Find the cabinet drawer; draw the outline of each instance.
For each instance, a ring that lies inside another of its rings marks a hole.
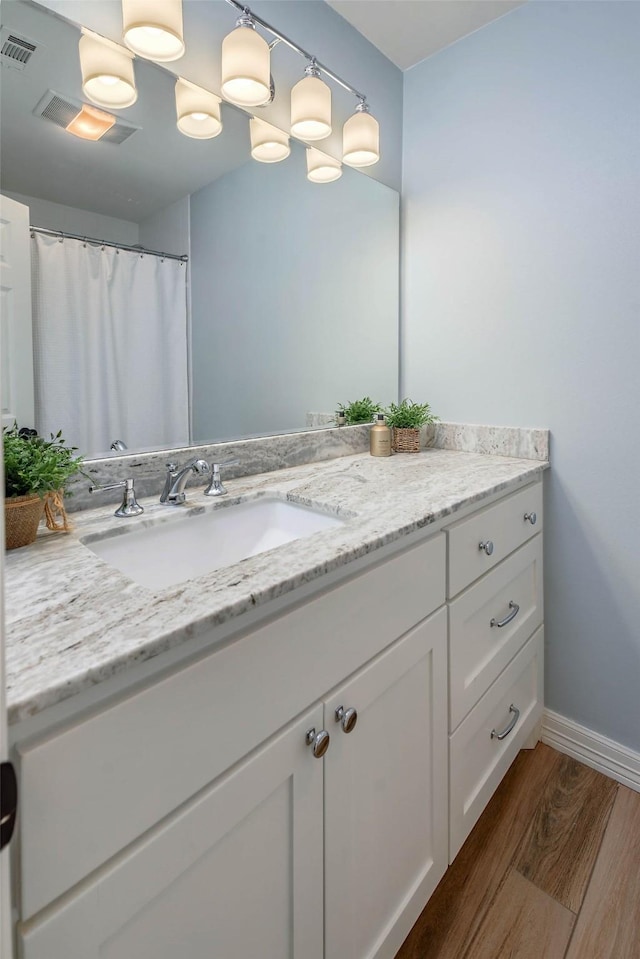
[[[449,623],[450,731],[454,730],[543,620],[542,547],[542,537],[538,535],[514,553],[500,565],[462,593],[450,604]]]
[[[450,527],[448,531],[448,597],[453,597],[473,581],[485,573],[542,529],[543,522],[542,483],[538,482]],[[481,548],[479,544],[486,544],[486,548]]]
[[[438,534],[255,629],[233,642],[66,729],[19,745],[21,877],[21,917],[25,920],[116,854],[374,657],[445,601],[445,536]]]
[[[543,710],[543,630],[541,626],[450,738],[450,830],[449,855],[452,862],[507,770],[537,724]],[[512,730],[500,740],[496,734],[503,734],[513,722]]]

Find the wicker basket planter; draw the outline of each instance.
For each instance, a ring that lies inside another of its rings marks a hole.
[[[23,496],[9,498],[5,500],[5,541],[7,550],[18,548],[34,542],[36,538],[38,527],[44,511],[45,501],[40,496],[31,494]]]
[[[420,451],[420,430],[416,428],[402,428],[394,427],[392,431],[393,436],[392,443],[393,450],[396,452],[414,452],[416,453]]]

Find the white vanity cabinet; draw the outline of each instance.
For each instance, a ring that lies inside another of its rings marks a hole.
[[[22,920],[18,928],[21,959],[198,959],[207,953],[223,959],[342,956],[346,959],[391,959],[447,867],[445,537],[439,533],[274,620],[198,662],[96,714],[40,740],[18,745],[23,785]],[[331,737],[328,751],[317,759],[308,740],[325,728]],[[349,729],[352,706],[359,712],[354,730]]]
[[[448,527],[449,667],[449,770],[450,777],[449,860],[453,860],[518,752],[535,731],[543,711],[543,682],[542,485],[539,481]]]
[[[288,605],[217,646],[213,633],[205,650],[106,701],[34,735],[16,736],[16,761],[21,787],[19,827],[18,953],[19,959],[222,959],[392,959],[520,748],[534,735],[542,712],[542,486],[538,481],[423,532],[385,550],[377,563],[351,567],[351,575]]]

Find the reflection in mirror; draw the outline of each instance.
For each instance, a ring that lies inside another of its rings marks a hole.
[[[37,112],[55,91],[59,99],[82,102],[77,27],[28,2],[2,4],[2,26],[35,43],[36,51],[24,70],[2,67],[2,192],[29,206],[32,226],[188,257],[190,263],[145,256],[142,261],[156,277],[144,276],[140,294],[118,294],[119,305],[110,306],[95,277],[102,269],[113,282],[113,266],[141,255],[80,242],[86,257],[68,277],[63,323],[52,290],[62,275],[58,269],[34,299],[43,328],[35,358],[38,427],[43,433],[58,429],[87,456],[100,456],[119,438],[132,450],[170,447],[308,428],[310,413],[332,413],[338,404],[368,394],[383,404],[397,398],[398,274],[398,195],[393,190],[347,167],[335,183],[313,184],[306,179],[305,147],[292,141],[291,155],[283,163],[263,164],[250,159],[248,115],[223,103],[223,134],[200,142],[180,135],[175,123],[175,77],[147,61],[135,60],[138,103],[117,116],[130,130],[120,142],[80,140]],[[167,293],[157,284],[162,269],[177,271],[184,285]],[[71,248],[74,242],[38,235],[30,243]],[[49,362],[44,376],[42,356],[63,358],[59,370]],[[79,310],[76,300],[84,287],[90,309]]]

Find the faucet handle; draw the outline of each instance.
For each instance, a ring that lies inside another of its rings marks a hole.
[[[112,484],[102,485],[93,485],[89,486],[89,492],[93,493],[96,492],[107,491],[124,488],[123,500],[120,506],[113,514],[117,517],[128,517],[138,515],[144,512],[144,508],[136,500],[133,477],[129,477],[124,480]]]
[[[222,483],[220,476],[220,468],[225,467],[239,465],[239,459],[232,459],[221,462],[212,464],[212,478],[210,484],[204,492],[204,496],[218,496],[226,494],[227,490]]]

